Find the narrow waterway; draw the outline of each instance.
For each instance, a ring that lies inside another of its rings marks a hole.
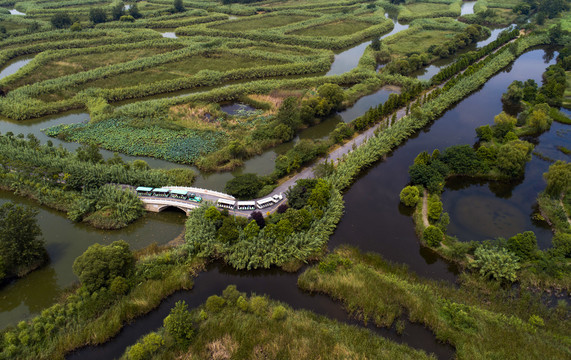
[[[476,3],[476,1],[464,1],[461,6],[461,16],[464,15],[474,14],[474,6]]]
[[[345,195],[346,212],[330,242],[330,248],[347,243],[358,246],[361,250],[378,252],[387,259],[406,264],[419,275],[444,280],[455,281],[455,268],[419,245],[407,209],[400,207],[398,194],[408,181],[407,169],[418,153],[457,144],[472,144],[475,139],[474,129],[479,126],[492,123],[494,116],[502,110],[500,97],[512,81],[533,78],[540,84],[542,73],[548,65],[554,63],[554,56],[543,50],[533,50],[521,56],[515,63],[486,83],[481,90],[462,101],[433,124],[412,138],[360,177]],[[168,214],[149,215],[121,232],[99,232],[86,226],[70,223],[64,216],[7,193],[2,193],[2,201],[14,200],[28,203],[42,211],[39,219],[52,261],[51,265],[5,287],[0,292],[2,308],[1,324],[15,323],[50,304],[62,288],[75,280],[70,270],[73,259],[94,242],[110,242],[117,239],[125,239],[136,249],[153,241],[168,242],[181,233],[183,214]],[[223,268],[215,268],[197,277],[195,290],[179,293],[163,302],[160,308],[130,325],[119,336],[103,346],[77,352],[75,356],[83,358],[105,358],[119,355],[141,335],[157,328],[176,299],[183,298],[193,305],[203,303],[213,291],[218,293],[228,284],[237,283],[239,290],[270,294],[272,298],[283,301],[295,307],[305,308],[345,321],[346,317],[341,306],[322,296],[311,296],[298,290],[296,284],[297,274],[287,274],[276,271],[250,272],[230,272]],[[409,344],[440,354],[442,358],[450,357],[451,349],[438,343],[430,333],[424,335],[422,326],[409,326],[410,332],[419,331],[417,335],[401,338]],[[429,339],[416,345],[416,339]],[[364,105],[361,114],[369,107]],[[108,353],[109,348],[116,349]],[[368,99],[361,104],[368,104]]]
[[[349,49],[335,55],[331,68],[326,74],[326,76],[343,74],[357,67],[360,59],[368,45],[372,42],[369,40]],[[400,24],[396,19],[393,19],[394,27],[390,32],[380,37],[382,39],[386,38],[409,28],[409,24]],[[385,17],[389,18],[388,13]]]
[[[136,342],[139,337],[162,326],[163,321],[177,301],[183,300],[192,308],[203,305],[208,297],[215,294],[220,295],[228,285],[236,285],[238,290],[249,294],[253,293],[267,295],[272,299],[283,301],[295,309],[306,309],[339,321],[357,326],[364,326],[360,322],[351,318],[340,303],[333,301],[330,297],[319,294],[309,294],[300,290],[297,286],[298,273],[287,273],[276,270],[257,270],[245,272],[238,272],[215,263],[205,273],[201,273],[196,279],[193,289],[189,291],[180,291],[165,299],[159,307],[135,322],[124,327],[114,339],[100,346],[83,348],[69,355],[66,360],[85,359],[111,359],[120,357],[127,346]],[[403,335],[397,335],[395,329],[378,328],[372,324],[366,327],[372,331],[391,340],[433,353],[441,360],[453,358],[454,350],[451,346],[437,342],[433,334],[423,326],[405,321],[406,325]]]
[[[25,57],[14,59],[8,62],[5,66],[0,73],[0,79],[2,79],[8,76],[13,74],[28,63],[33,60],[33,56],[31,57]]]
[[[408,181],[407,169],[420,151],[431,151],[436,148],[443,149],[449,145],[474,143],[476,127],[493,122],[493,117],[502,110],[501,95],[512,81],[532,78],[539,82],[544,69],[555,61],[543,51],[535,50],[522,55],[514,64],[488,81],[480,90],[459,103],[438,120],[398,148],[385,160],[380,162],[362,175],[344,196],[346,209],[345,214],[329,244],[330,249],[342,244],[354,245],[365,251],[375,251],[389,260],[406,264],[419,275],[442,280],[454,281],[456,269],[428,250],[420,247],[413,226],[409,211],[400,206],[398,194]],[[300,307],[344,321],[349,321],[339,306],[326,297],[309,295],[299,291],[295,285],[297,275],[274,271],[234,272],[224,268],[216,267],[198,276],[194,290],[179,292],[165,300],[157,310],[125,327],[117,337],[102,346],[82,349],[71,355],[70,359],[89,359],[117,357],[140,336],[157,328],[177,300],[183,299],[193,306],[203,303],[208,296],[221,291],[227,284],[238,284],[238,290],[268,294],[274,299],[286,302],[295,308]],[[414,331],[419,331],[413,336],[400,338],[410,345],[439,354],[439,358],[450,358],[453,352],[446,346],[438,343],[434,337],[421,326],[416,326]],[[414,333],[409,324],[406,332]]]

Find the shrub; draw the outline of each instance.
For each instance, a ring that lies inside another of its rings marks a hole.
[[[206,304],[206,308],[208,312],[217,313],[221,311],[225,304],[225,300],[221,297],[216,295],[212,295],[207,299]]]
[[[123,295],[127,293],[129,289],[129,286],[125,278],[121,276],[116,276],[112,281],[110,287],[110,291],[118,295]]]
[[[147,335],[138,343],[132,346],[128,351],[128,360],[145,360],[153,358],[153,356],[164,344],[164,339],[157,333],[154,332]]]
[[[285,308],[283,306],[279,305],[275,307],[274,308],[272,312],[272,320],[281,321],[279,320],[284,320],[286,317],[287,312]]]
[[[526,232],[518,234],[512,237],[508,241],[507,246],[508,250],[523,260],[529,259],[533,257],[534,253],[537,249],[537,242],[535,234],[531,231],[526,231]]]
[[[438,227],[431,225],[424,230],[423,234],[423,238],[426,243],[430,246],[432,247],[436,247],[440,245],[440,243],[443,239],[444,234],[442,232]]]
[[[474,261],[471,266],[479,271],[480,275],[485,278],[490,278],[502,282],[514,282],[517,278],[517,271],[520,267],[518,261],[518,257],[503,248],[499,250],[492,248],[488,248],[481,246],[476,249],[474,256]]]
[[[254,313],[258,315],[259,316],[266,316],[268,311],[268,299],[262,296],[252,296],[250,302],[250,307]]]
[[[571,234],[559,232],[553,236],[552,243],[555,251],[563,256],[567,258],[571,258]]]
[[[241,310],[245,312],[249,311],[250,308],[249,303],[243,296],[240,296],[237,301],[237,305]]]
[[[188,310],[187,304],[183,301],[178,301],[171,310],[169,315],[164,319],[163,323],[166,333],[172,337],[179,346],[187,346],[194,334],[192,316]]]
[[[441,201],[437,199],[432,199],[432,197],[429,201],[428,206],[428,218],[433,221],[437,221],[440,217],[442,213],[443,209],[443,205]]]
[[[406,186],[400,193],[400,200],[405,206],[414,207],[418,202],[420,198],[419,193],[420,195],[419,189],[415,186]]]
[[[74,261],[73,266],[73,271],[79,278],[81,283],[88,291],[93,292],[104,286],[109,286],[111,281],[118,276],[127,277],[132,270],[134,265],[134,259],[128,245],[125,241],[121,240],[106,246],[98,244],[91,245],[85,252]]]

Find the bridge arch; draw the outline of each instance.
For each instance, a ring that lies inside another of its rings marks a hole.
[[[168,204],[158,207],[157,211],[160,212],[162,212],[168,209],[175,209],[176,211],[180,211],[188,215],[192,209],[186,207],[174,205],[172,204]]]

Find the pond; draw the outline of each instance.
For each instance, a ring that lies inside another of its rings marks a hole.
[[[537,237],[538,245],[541,250],[551,247],[552,232],[546,223],[532,221],[532,215],[537,209],[536,200],[537,194],[545,189],[546,184],[543,178],[543,173],[547,172],[550,163],[534,155],[531,160],[526,166],[524,179],[510,183],[503,183],[480,181],[472,181],[459,178],[447,183],[442,198],[444,208],[450,215],[451,221],[448,232],[462,241],[481,241],[498,237],[508,238],[524,231],[533,231]],[[556,146],[571,147],[571,126],[554,122],[550,130],[532,141],[537,143],[534,151],[555,160],[562,160],[569,161],[569,156],[557,150]]]
[[[175,39],[178,38],[176,34],[174,33],[176,32],[164,32],[160,34],[165,38],[171,38]]]

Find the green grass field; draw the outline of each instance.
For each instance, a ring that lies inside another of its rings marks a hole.
[[[287,16],[281,15],[279,16],[267,16],[257,17],[245,20],[236,20],[227,23],[216,25],[212,25],[211,28],[230,31],[244,31],[262,29],[284,26],[289,24],[310,19],[312,18],[308,16],[293,15]]]
[[[247,68],[277,64],[277,62],[256,58],[252,58],[220,53],[218,54],[213,54],[209,57],[201,56],[193,56],[181,61],[169,63],[146,70],[123,74],[90,82],[55,95],[55,98],[64,98],[72,96],[78,91],[92,87],[101,88],[117,88],[126,87],[166,80],[170,80],[178,78],[191,76],[202,70],[206,70],[225,71],[233,69]],[[47,97],[54,98],[54,94]]]
[[[356,32],[361,31],[373,25],[367,22],[354,20],[343,20],[298,30],[288,33],[292,35],[309,36],[343,36],[355,33]]]
[[[431,45],[438,45],[443,43],[453,37],[456,33],[452,31],[438,30],[426,30],[415,32],[410,30],[406,30],[397,37],[393,39],[389,38],[385,42],[392,54],[401,55],[405,55],[411,52],[411,51],[422,52],[426,51]]]
[[[425,14],[427,15],[435,12],[447,10],[449,6],[448,4],[423,3],[412,3],[405,6],[409,9],[409,10],[415,14]]]
[[[69,57],[65,59],[50,62],[35,72],[10,85],[8,89],[14,89],[24,85],[59,77],[110,65],[134,60],[145,57],[151,56],[169,51],[169,49],[151,48],[145,49],[137,49],[125,51],[117,51],[106,53],[81,55]]]

